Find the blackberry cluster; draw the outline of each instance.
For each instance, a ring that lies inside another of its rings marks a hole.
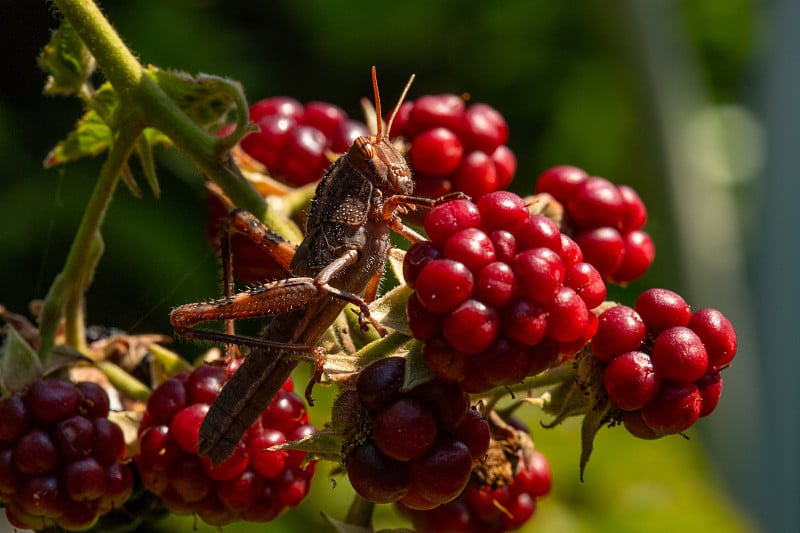
[[[517,530],[535,515],[536,501],[551,492],[552,474],[547,458],[540,452],[521,446],[520,442],[492,438],[488,457],[474,472],[467,486],[456,499],[432,510],[420,510],[410,509],[401,503],[397,504],[399,511],[410,519],[417,533],[435,533],[443,531],[470,533],[501,533]],[[529,440],[529,434],[524,430],[525,435]]]
[[[291,97],[272,97],[255,102],[250,108],[250,120],[258,126],[260,131],[248,135],[239,143],[245,152],[266,166],[271,175],[282,178],[288,185],[299,186],[319,180],[330,165],[330,155],[345,153],[356,137],[369,134],[366,124],[349,118],[344,110],[332,104],[323,102],[310,102],[304,105]]]
[[[611,401],[624,412],[622,420],[626,428],[635,436],[649,439],[685,431],[699,418],[709,415],[716,407],[722,390],[721,370],[728,366],[735,355],[737,342],[733,326],[719,310],[707,308],[692,312],[682,296],[666,289],[653,288],[643,292],[637,299],[633,308],[621,305],[609,309],[600,314],[597,332],[591,342],[593,356],[606,364],[603,375],[604,387]]]
[[[197,445],[200,425],[211,404],[234,369],[204,364],[190,373],[183,372],[163,382],[152,394],[147,403],[147,410],[139,428],[140,452],[135,459],[144,487],[162,498],[165,507],[176,514],[196,514],[210,525],[223,525],[240,520],[259,522],[271,521],[285,509],[299,504],[306,497],[315,464],[302,465],[306,453],[295,451],[270,451],[270,447],[301,438],[314,432],[302,401],[294,392],[291,380],[287,382],[258,420],[249,429],[230,457],[214,467],[208,458],[197,456]]]
[[[641,229],[647,220],[646,208],[635,190],[625,185],[618,186],[601,177],[590,176],[580,168],[564,165],[548,169],[539,176],[535,189],[537,193],[548,193],[564,206],[564,222],[562,226],[578,244],[583,252],[585,260],[593,265],[606,280],[619,283],[632,281],[642,276],[653,262],[655,255],[655,247],[650,235]]]
[[[359,374],[355,392],[348,397],[366,411],[368,423],[366,439],[363,435],[346,455],[345,464],[350,482],[356,492],[368,500],[378,503],[401,502],[411,509],[431,509],[456,498],[468,482],[473,467],[477,465],[489,445],[490,433],[488,424],[475,409],[469,407],[469,396],[456,385],[436,380],[427,382],[408,391],[402,391],[405,372],[405,358],[387,357],[371,364]]]
[[[415,101],[408,101],[401,105],[392,127],[391,136],[402,137],[410,143],[408,158],[415,175],[415,195],[436,198],[453,191],[461,191],[476,200],[493,191],[505,189],[512,180],[516,170],[516,157],[506,145],[509,135],[509,129],[502,115],[491,106],[481,103],[475,103],[467,106],[463,98],[454,94],[424,95]]]
[[[11,395],[0,402],[0,499],[5,505],[5,513],[10,524],[19,529],[38,529],[56,525],[66,530],[83,530],[92,527],[101,515],[121,506],[127,501],[133,491],[133,475],[128,465],[121,462],[125,449],[123,433],[119,426],[109,420],[109,398],[97,383],[83,382],[75,384],[64,380],[48,379],[35,382],[24,394]]]
[[[459,383],[468,392],[481,392],[497,386],[512,384],[552,366],[561,354],[574,355],[594,334],[598,319],[590,310],[601,304],[606,297],[606,287],[598,271],[583,259],[580,248],[546,216],[530,214],[522,198],[505,190],[487,194],[476,203],[465,200],[447,202],[432,209],[424,221],[424,228],[430,240],[415,244],[407,252],[404,263],[404,278],[414,291],[407,305],[409,327],[415,338],[425,341],[424,357],[431,370],[442,380]]]

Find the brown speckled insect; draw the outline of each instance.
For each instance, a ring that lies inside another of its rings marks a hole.
[[[367,302],[374,297],[385,264],[392,229],[413,242],[422,237],[402,223],[397,212],[417,206],[431,206],[441,201],[411,196],[414,185],[407,162],[388,139],[392,121],[413,79],[409,80],[384,130],[382,122],[376,74],[373,66],[372,78],[376,109],[377,134],[357,138],[346,153],[331,165],[317,187],[308,218],[306,236],[297,248],[272,232],[252,215],[242,210],[232,210],[228,220],[229,229],[242,233],[257,242],[291,273],[290,277],[211,302],[185,304],[173,310],[170,316],[176,335],[250,347],[250,353],[213,403],[200,429],[199,452],[217,464],[230,455],[244,433],[273,398],[300,360],[312,358],[316,361],[316,373],[305,393],[308,398],[311,388],[322,372],[323,352],[317,345],[320,338],[348,303],[358,307],[363,328],[370,322],[383,334],[383,329],[370,318]],[[246,337],[193,327],[204,322],[259,317],[274,316],[259,337]],[[225,268],[226,278],[230,278],[230,265]]]

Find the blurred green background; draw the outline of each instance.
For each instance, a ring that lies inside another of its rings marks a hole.
[[[642,280],[610,295],[629,304],[644,287],[661,286],[680,291],[694,307],[718,307],[732,319],[740,336],[740,353],[725,375],[725,390],[718,411],[689,431],[690,440],[675,437],[652,442],[638,441],[619,429],[601,431],[583,484],[578,481],[578,428],[574,423],[552,430],[539,429],[535,410],[524,413],[534,429],[535,444],[551,459],[555,487],[524,531],[590,532],[695,531],[711,532],[800,531],[798,389],[800,332],[796,317],[800,264],[798,162],[794,148],[800,138],[797,101],[800,70],[797,57],[800,4],[789,0],[642,0],[557,2],[552,0],[363,2],[198,0],[105,1],[101,6],[142,62],[188,71],[224,75],[242,82],[251,101],[274,94],[336,103],[357,117],[360,97],[371,95],[369,67],[376,64],[385,101],[392,103],[412,71],[418,76],[409,97],[442,92],[466,93],[499,109],[508,120],[519,169],[512,190],[530,194],[539,171],[566,162],[637,189],[649,208],[648,230],[656,241],[658,254],[653,268]],[[41,298],[62,265],[101,161],[88,161],[44,172],[40,163],[50,148],[65,135],[81,112],[77,101],[41,97],[44,78],[34,60],[57,23],[46,2],[0,0],[3,83],[0,87],[0,304],[23,313],[32,299]],[[89,322],[140,332],[171,332],[167,318],[171,306],[215,295],[218,277],[217,262],[204,241],[205,204],[199,177],[177,153],[164,151],[159,158],[163,198],[137,200],[121,188],[110,210],[104,230],[106,251],[87,299]],[[320,510],[341,519],[353,494],[343,478],[335,487],[321,467],[309,500],[268,526],[240,524],[224,528],[229,532],[321,530]],[[379,527],[403,524],[388,507],[375,515]],[[192,518],[161,523],[162,531],[193,530]],[[317,423],[324,421],[325,392],[319,392],[322,407],[311,411]],[[198,531],[216,531],[197,523]]]

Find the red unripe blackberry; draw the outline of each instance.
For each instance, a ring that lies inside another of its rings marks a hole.
[[[416,289],[419,300],[430,311],[443,313],[452,310],[471,297],[474,287],[474,276],[466,266],[462,263],[448,259],[438,259],[430,262],[423,268],[416,280]]]
[[[457,135],[450,130],[442,127],[437,127],[423,132],[415,137],[409,151],[409,159],[414,172],[435,176],[443,176],[453,173],[458,167],[461,162],[464,152],[464,147]]]
[[[716,372],[728,365],[734,357],[737,349],[737,341],[735,331],[729,320],[719,311],[715,309],[706,308],[696,311],[691,317],[688,326],[692,331],[700,337],[707,352],[709,361],[709,370]]]
[[[495,164],[496,176],[497,179],[496,186],[498,190],[502,190],[508,187],[512,180],[516,172],[517,166],[517,161],[513,152],[505,145],[501,145],[495,149],[491,156],[492,160]]]
[[[498,181],[497,168],[490,155],[481,151],[471,151],[464,154],[458,167],[452,173],[451,178],[452,186],[454,190],[463,192],[472,198],[480,198],[498,189]]]
[[[154,391],[147,404],[148,409],[139,430],[141,447],[135,459],[144,487],[161,498],[166,508],[178,514],[193,513],[211,525],[222,525],[240,520],[272,520],[287,507],[297,505],[306,495],[310,478],[313,474],[313,464],[300,468],[306,453],[285,450],[271,451],[271,447],[304,437],[312,432],[302,400],[294,393],[291,384],[283,386],[269,405],[236,446],[231,455],[218,464],[212,465],[209,458],[197,456],[197,445],[200,426],[211,404],[238,362],[233,361],[229,369],[207,365],[169,379]]]
[[[529,373],[531,366],[531,352],[529,347],[509,339],[500,339],[489,349],[477,355],[473,367],[491,386],[499,386],[510,385],[522,381]]]
[[[497,260],[510,264],[516,255],[517,247],[516,238],[510,231],[504,230],[494,230],[489,233],[489,235],[494,247]]]
[[[641,409],[634,411],[628,411],[624,412],[622,419],[625,429],[634,436],[640,438],[640,439],[651,440],[659,438],[664,435],[657,432],[647,425],[642,417]]]
[[[302,123],[314,127],[327,137],[331,136],[339,124],[348,119],[347,113],[339,107],[329,103],[316,101],[312,101],[307,103],[304,108]]]
[[[366,126],[348,118],[346,113],[340,107],[324,102],[310,102],[304,106],[294,99],[283,97],[274,97],[257,102],[250,107],[250,118],[258,126],[260,131],[252,133],[243,138],[241,144],[244,151],[265,165],[272,176],[281,178],[291,185],[303,185],[320,179],[330,164],[327,153],[344,153],[349,147],[355,138],[368,133]]]
[[[603,380],[605,388],[612,402],[621,409],[628,411],[640,409],[655,398],[661,388],[661,377],[654,367],[651,358],[645,353],[638,351],[631,351],[619,355],[610,362],[603,373]]]
[[[403,269],[403,274],[406,283],[411,289],[415,288],[415,283],[418,276],[421,271],[429,262],[442,256],[442,251],[429,241],[422,241],[412,245],[407,251],[404,258]]]
[[[594,309],[604,302],[607,294],[607,288],[600,273],[592,264],[580,261],[567,266],[566,271],[565,284],[573,289],[583,299],[588,309]]]
[[[517,195],[510,192],[501,190],[487,194],[480,198],[476,204],[480,214],[482,227],[491,230],[505,230],[512,231],[521,223],[529,218],[527,207],[524,200]]]
[[[405,136],[412,137],[424,130],[437,127],[444,127],[456,133],[460,133],[463,127],[463,116],[466,106],[462,98],[454,94],[441,94],[439,95],[425,95],[420,97],[412,103],[408,101],[408,123],[413,126],[414,130],[402,132]],[[396,121],[398,133],[405,125],[398,125]]]
[[[682,326],[687,326],[691,316],[690,307],[680,295],[667,289],[657,288],[652,288],[641,293],[635,303],[634,308],[646,324],[649,331],[653,333],[657,333],[671,327]]]
[[[294,98],[282,96],[277,96],[260,100],[251,105],[249,111],[250,119],[254,122],[265,116],[271,115],[275,115],[300,118],[303,114],[303,105]]]
[[[566,271],[563,262],[556,252],[548,248],[531,248],[518,253],[513,262],[512,267],[519,281],[523,295],[536,302],[547,303],[553,299],[565,280]]]
[[[647,328],[644,322],[635,310],[627,306],[620,305],[609,308],[598,317],[598,329],[591,342],[591,348],[595,357],[602,361],[608,362],[615,356],[627,352],[639,350],[647,334]]]
[[[642,419],[656,434],[661,435],[680,433],[691,427],[698,418],[702,409],[702,397],[696,385],[692,383],[685,383],[664,381],[657,397],[641,409]]]
[[[435,198],[452,191],[463,191],[477,201],[483,195],[505,188],[511,181],[516,170],[516,158],[504,143],[508,140],[508,127],[501,114],[487,104],[473,104],[467,107],[462,97],[452,94],[422,96],[416,102],[407,101],[402,104],[394,120],[391,136],[403,136],[410,146],[408,155],[416,180],[415,194]]]
[[[434,207],[424,219],[424,230],[431,242],[437,246],[442,247],[450,236],[462,229],[479,227],[481,223],[481,215],[477,206],[472,202],[465,200],[454,200]]]
[[[567,201],[567,208],[571,222],[578,228],[587,228],[608,227],[617,228],[621,227],[624,215],[624,200],[616,185],[603,178],[593,176],[579,182],[572,191]]]
[[[623,212],[622,225],[620,229],[624,232],[630,232],[640,229],[647,222],[647,213],[644,204],[636,191],[632,188],[626,185],[618,185],[617,188],[622,198],[624,207]]]
[[[507,263],[503,262],[493,262],[483,267],[479,272],[475,287],[474,296],[479,300],[490,306],[497,308],[503,308],[519,295],[519,288],[513,271]]]
[[[473,364],[472,357],[456,351],[441,337],[433,337],[425,342],[423,350],[423,357],[427,366],[438,378],[447,382],[456,383],[462,382]]]
[[[686,382],[693,382],[705,375],[708,367],[708,356],[701,340],[691,329],[684,327],[672,327],[661,332],[656,339],[652,349],[651,357],[655,366],[664,379]]]
[[[651,238],[646,232],[639,230],[634,230],[622,235],[624,247],[622,255],[622,261],[609,277],[614,281],[620,283],[631,281],[640,277],[645,273],[654,260],[655,256],[655,247]]]
[[[522,199],[510,192],[498,191],[484,196],[477,205],[465,200],[447,202],[433,208],[423,224],[432,241],[411,247],[404,266],[415,292],[408,305],[409,326],[414,337],[427,342],[422,354],[430,369],[442,380],[458,383],[469,392],[483,392],[494,385],[515,383],[526,377],[525,371],[539,373],[554,363],[558,349],[566,356],[577,354],[595,332],[598,319],[588,310],[602,304],[606,295],[605,283],[596,268],[580,261],[582,254],[576,243],[563,235],[551,220],[541,215],[531,215]],[[552,342],[535,357],[531,350],[547,340]],[[486,358],[502,355],[505,364],[494,366]],[[507,349],[508,343],[521,345],[522,352]]]
[[[443,315],[429,311],[420,301],[415,291],[408,299],[406,309],[407,315],[408,327],[414,337],[420,340],[426,341],[436,336],[441,334],[442,318]]]
[[[560,237],[561,241],[561,251],[560,255],[562,259],[567,267],[577,264],[583,261],[583,253],[578,244],[570,237],[562,233]]]
[[[541,215],[531,215],[515,227],[514,232],[517,245],[520,250],[543,247],[554,251],[561,255],[561,233],[558,227],[553,221],[546,217]]]
[[[552,302],[548,306],[549,313],[547,331],[547,336],[559,342],[566,343],[581,339],[589,323],[589,310],[581,297],[571,287],[560,287]]]
[[[444,256],[451,260],[458,261],[465,265],[473,274],[477,274],[481,268],[490,263],[495,261],[496,257],[492,242],[486,233],[480,229],[476,228],[467,228],[455,233],[448,238],[443,247],[443,252]]]
[[[584,261],[592,264],[600,273],[605,280],[611,278],[623,262],[625,249],[625,242],[622,236],[616,228],[604,226],[579,231],[573,236],[583,253]]]
[[[475,299],[469,299],[445,315],[442,322],[442,330],[444,337],[452,347],[466,354],[476,354],[490,347],[498,337],[500,325],[500,317],[495,309]]]
[[[487,104],[475,103],[468,107],[463,115],[465,124],[463,135],[465,145],[472,150],[479,150],[490,154],[498,147],[505,144],[509,137],[509,130],[504,118],[497,110]]]
[[[722,377],[719,372],[714,373],[709,373],[705,375],[695,383],[702,397],[702,408],[699,416],[704,417],[710,415],[717,407],[721,394],[723,386]]]
[[[525,298],[519,298],[503,310],[503,332],[505,336],[527,346],[534,346],[543,340],[547,332],[547,312],[544,307]]]
[[[584,181],[588,178],[588,174],[580,168],[568,165],[561,165],[546,170],[540,174],[536,182],[535,189],[536,194],[547,193],[554,197],[560,204],[566,204],[578,184]]]

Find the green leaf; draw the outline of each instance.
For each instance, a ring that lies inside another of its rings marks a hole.
[[[603,426],[608,425],[611,420],[615,407],[607,398],[595,404],[590,412],[586,414],[582,422],[581,429],[580,478],[583,482],[585,470],[593,450],[593,442],[597,433]]]
[[[169,97],[196,123],[207,130],[212,131],[231,121],[231,114],[235,109],[237,96],[244,102],[244,94],[240,84],[221,77],[203,74],[195,77],[183,72],[164,70],[150,65],[148,72]]]
[[[142,135],[138,140],[135,148],[145,180],[156,198],[160,198],[160,186],[158,181],[154,159],[150,142],[147,135]]]
[[[109,83],[105,83],[93,94],[90,100],[86,102],[88,109],[78,121],[74,129],[69,133],[65,139],[57,144],[45,159],[44,164],[45,168],[74,161],[84,156],[95,156],[101,153],[109,147],[112,141],[112,131],[109,125],[110,120],[118,106],[118,95]]]
[[[388,292],[381,297],[370,304],[370,315],[382,325],[386,327],[409,336],[412,336],[408,326],[407,312],[406,311],[408,300],[413,291],[406,285],[399,285]]]
[[[95,70],[95,63],[94,59],[73,27],[65,19],[59,28],[53,33],[50,41],[43,49],[38,59],[39,67],[49,74],[44,90],[45,94],[68,96],[79,93],[88,79]]]
[[[304,451],[320,459],[338,462],[342,461],[342,450],[346,437],[343,433],[326,430],[321,430],[297,440],[273,446],[267,450],[272,451],[289,450],[287,449]]]
[[[425,362],[422,353],[422,348],[424,343],[415,340],[409,344],[409,351],[406,356],[406,360],[404,382],[401,390],[407,391],[411,390],[417,386],[432,380],[435,376]]]
[[[79,119],[74,129],[69,133],[65,139],[57,144],[46,157],[44,163],[46,169],[54,166],[71,162],[86,156],[96,156],[109,148],[111,141],[111,130],[104,120],[94,110],[90,110]]]
[[[41,363],[35,351],[20,335],[14,328],[9,326],[6,330],[6,336],[4,344],[3,355],[0,361],[0,390],[3,396],[14,392],[23,390],[31,384],[42,377],[43,372]]]
[[[92,359],[88,357],[79,351],[67,345],[58,345],[53,348],[51,355],[47,359],[43,367],[43,376],[49,376],[74,366],[77,362],[89,363],[93,363]]]

